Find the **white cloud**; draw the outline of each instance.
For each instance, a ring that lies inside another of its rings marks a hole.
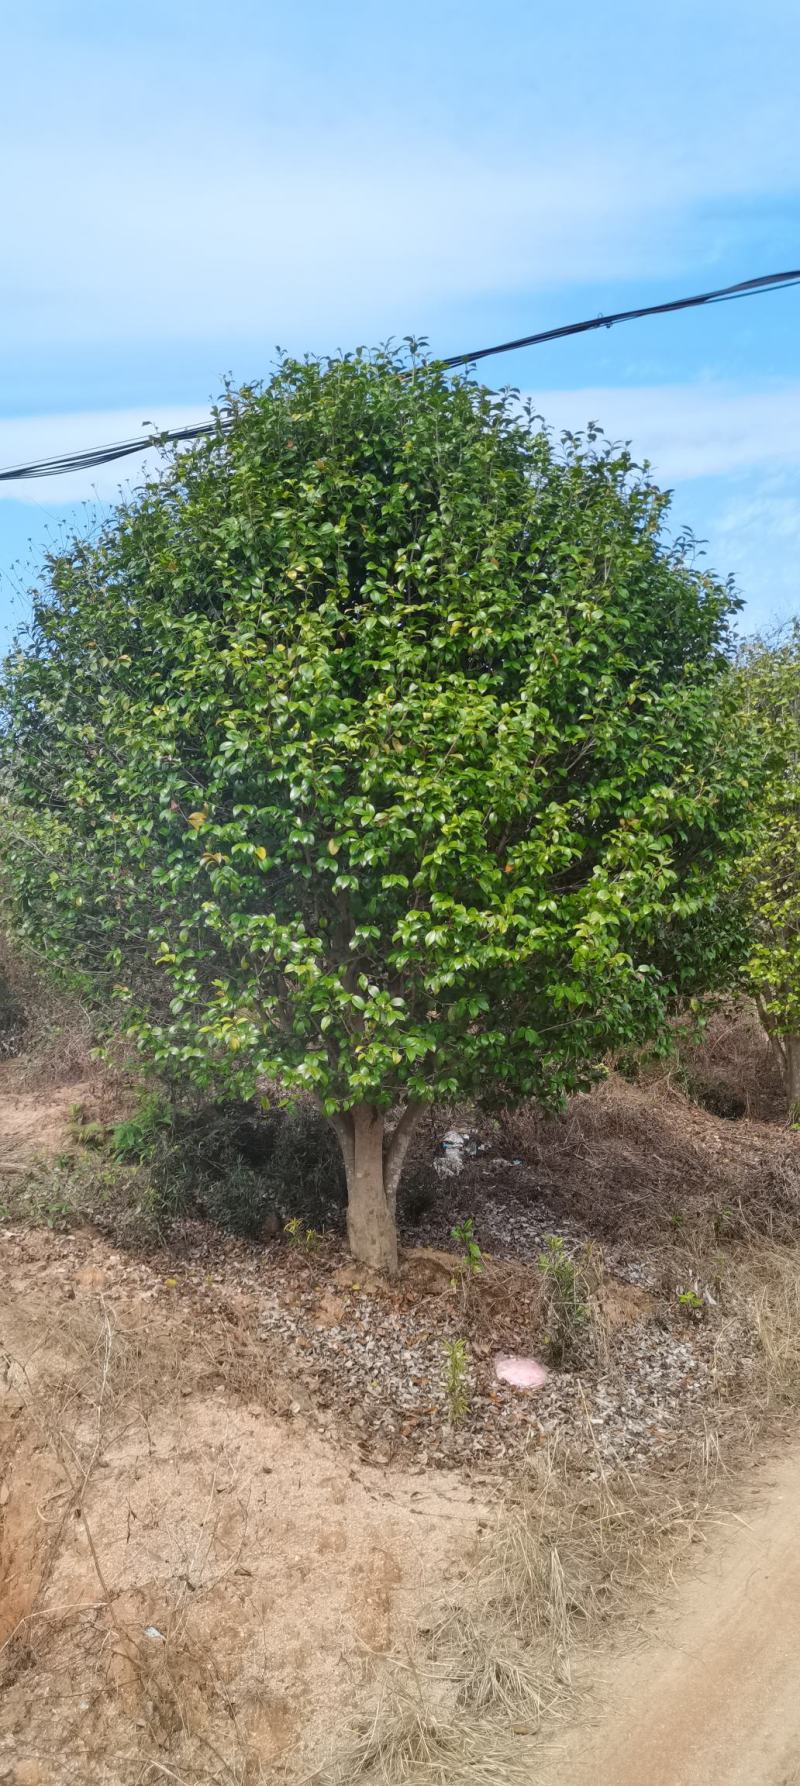
[[[421,326],[432,305],[462,297],[558,286],[559,282],[640,275],[653,263],[666,210],[671,218],[681,195],[636,178],[611,156],[588,165],[580,151],[564,159],[533,153],[512,165],[437,142],[338,144],[333,154],[303,161],[292,146],[214,138],[214,154],[195,139],[190,157],[173,154],[167,181],[162,158],[143,151],[131,158],[114,147],[102,157],[62,145],[57,158],[32,154],[23,187],[4,194],[4,234],[14,242],[14,274],[1,295],[6,327],[21,344],[43,338],[80,341],[185,340],[217,333],[220,317],[231,344],[254,333],[273,342],[303,333],[312,345],[373,338],[377,330]]]
[[[656,278],[735,264],[740,214],[751,200],[796,191],[800,130],[796,93],[797,10],[785,0],[707,0],[701,21],[691,0],[673,0],[668,30],[659,11],[636,5],[513,8],[513,26],[477,0],[454,9],[411,0],[401,25],[375,7],[279,8],[229,0],[221,30],[218,9],[200,0],[110,8],[99,4],[92,29],[80,24],[87,7],[50,6],[46,30],[35,22],[41,5],[6,9],[5,36],[3,242],[10,250],[0,298],[5,342],[28,348],[43,341],[99,345],[225,339],[234,354],[242,340],[368,341],[391,329],[439,327],[436,306],[552,289],[565,282]]]
[[[113,137],[101,147],[77,125],[66,139],[29,145],[24,182],[4,192],[3,237],[13,243],[13,276],[6,275],[0,297],[6,334],[24,348],[43,339],[76,342],[189,341],[223,333],[232,346],[253,335],[273,342],[304,335],[312,346],[372,339],[383,332],[423,326],[436,306],[491,296],[556,290],[560,285],[691,273],[698,286],[715,283],[721,245],[697,207],[752,197],[776,169],[747,165],[739,158],[658,153],[646,146],[632,158],[627,141],[526,142],[522,145],[466,145],[430,133],[396,139],[390,129],[340,131],[329,143],[318,139],[313,155],[297,141],[239,130],[228,122],[217,134],[135,146]]]
[[[584,387],[573,390],[543,390],[530,393],[535,405],[553,427],[581,431],[590,420],[598,421],[611,440],[630,440],[635,459],[649,458],[659,479],[667,484],[759,468],[800,464],[800,379],[748,390],[721,381],[630,387]]]
[[[774,473],[737,482],[727,493],[714,516],[713,530],[719,556],[735,569],[737,584],[748,600],[745,623],[749,629],[777,627],[798,614],[800,607],[800,496],[796,475]]]

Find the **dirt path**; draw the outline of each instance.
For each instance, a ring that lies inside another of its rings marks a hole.
[[[754,1505],[711,1540],[711,1552],[698,1574],[685,1584],[668,1616],[659,1619],[658,1638],[633,1655],[613,1657],[593,1683],[604,1709],[599,1722],[579,1725],[553,1748],[536,1786],[697,1786],[797,1786],[800,1781],[800,1447],[764,1474]]]

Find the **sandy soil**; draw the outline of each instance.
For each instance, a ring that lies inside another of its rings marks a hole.
[[[144,1265],[120,1283],[113,1255],[95,1245],[83,1263],[46,1233],[6,1234],[0,1240],[0,1623],[0,1780],[26,1786],[56,1786],[79,1780],[120,1783],[162,1778],[266,1780],[277,1762],[303,1773],[351,1736],[354,1697],[368,1704],[370,1672],[424,1607],[434,1582],[442,1588],[468,1557],[485,1513],[477,1491],[453,1475],[370,1468],[308,1428],[299,1404],[288,1403],[266,1357],[251,1356],[248,1379],[226,1380],[225,1342],[210,1308],[204,1321],[170,1313]]]
[[[0,1067],[0,1175],[28,1171],[35,1158],[48,1156],[70,1146],[69,1124],[71,1110],[79,1109],[91,1118],[100,1113],[102,1083],[99,1078],[90,1078],[47,1089],[46,1096],[39,1090],[17,1085],[7,1063]]]
[[[592,1679],[595,1701],[603,1707],[600,1721],[581,1723],[554,1747],[536,1778],[536,1786],[696,1786],[797,1786],[800,1781],[800,1449],[795,1449],[763,1475],[742,1518],[726,1521],[713,1535],[695,1576],[684,1582],[668,1612],[658,1617],[658,1634],[633,1654],[615,1654]]]

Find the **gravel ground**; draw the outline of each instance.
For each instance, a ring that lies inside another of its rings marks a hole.
[[[407,1224],[404,1236],[407,1243],[452,1248],[452,1228],[469,1214],[474,1215],[476,1237],[484,1250],[502,1258],[526,1259],[534,1265],[548,1236],[560,1236],[571,1254],[592,1240],[588,1230],[565,1219],[548,1197],[524,1162],[491,1155],[467,1159],[463,1173],[440,1181],[434,1207],[412,1226]],[[623,1247],[605,1250],[606,1265],[620,1280],[651,1288],[657,1279],[653,1264]]]
[[[670,1445],[708,1394],[715,1361],[713,1335],[705,1328],[666,1327],[651,1319],[635,1320],[611,1336],[605,1368],[588,1363],[581,1373],[552,1371],[542,1390],[519,1390],[496,1381],[494,1353],[508,1349],[508,1326],[481,1316],[479,1288],[467,1323],[457,1295],[405,1306],[386,1293],[360,1288],[321,1292],[317,1283],[286,1296],[286,1284],[274,1281],[260,1296],[259,1333],[281,1342],[328,1423],[348,1426],[380,1461],[413,1449],[421,1464],[471,1461],[483,1465],[500,1462],[559,1432],[584,1450],[595,1450],[603,1464],[635,1462]],[[484,1334],[482,1339],[470,1338],[469,1409],[461,1424],[450,1426],[444,1380],[446,1343],[463,1335],[465,1325]],[[523,1319],[518,1351],[531,1351],[531,1328]],[[535,1350],[543,1354],[541,1330]]]
[[[201,1318],[236,1319],[264,1349],[265,1379],[281,1378],[289,1387],[283,1403],[376,1462],[403,1461],[421,1467],[455,1463],[487,1470],[521,1457],[529,1446],[559,1434],[600,1465],[637,1463],[667,1450],[696,1422],[724,1384],[749,1367],[750,1334],[714,1307],[703,1320],[686,1319],[675,1299],[641,1288],[664,1280],[664,1258],[605,1257],[603,1342],[579,1370],[553,1370],[540,1390],[516,1388],[496,1380],[495,1355],[514,1353],[546,1359],[545,1315],[538,1257],[545,1236],[560,1232],[570,1253],[580,1249],[584,1237],[560,1223],[543,1199],[501,1196],[492,1171],[481,1198],[456,1180],[444,1183],[435,1216],[416,1228],[396,1284],[355,1268],[340,1237],[326,1237],[312,1250],[277,1240],[264,1247],[230,1239],[201,1223],[183,1223],[167,1251],[147,1261],[84,1235],[50,1235],[48,1248],[68,1272],[87,1251],[101,1259],[105,1296],[132,1291],[139,1297],[191,1301]],[[484,1272],[463,1289],[449,1228],[471,1207],[486,1263]],[[462,1421],[452,1425],[445,1386],[447,1345],[465,1340],[468,1407]]]

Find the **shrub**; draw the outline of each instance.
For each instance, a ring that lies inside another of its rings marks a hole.
[[[151,1098],[113,1133],[113,1146],[118,1156],[146,1166],[147,1200],[152,1213],[164,1225],[182,1215],[199,1215],[238,1235],[258,1237],[268,1217],[278,1216],[280,1225],[296,1214],[325,1228],[338,1223],[346,1196],[340,1152],[326,1122],[308,1108],[259,1114],[251,1105],[231,1103],[193,1108],[172,1108],[159,1098]]]

